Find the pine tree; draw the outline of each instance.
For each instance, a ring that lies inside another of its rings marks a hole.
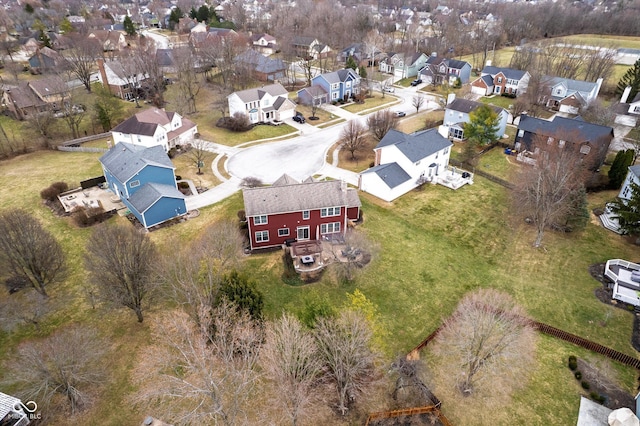
[[[182,18],[184,14],[183,13],[179,7],[177,7],[171,11],[169,18],[169,29],[173,31],[181,18]]]
[[[127,35],[132,36],[136,34],[136,30],[134,24],[132,20],[129,16],[125,16],[124,20],[123,21],[124,31],[125,31]]]
[[[198,22],[204,22],[204,23],[208,22],[210,15],[210,11],[207,5],[203,5],[198,8],[196,15],[196,18]]]
[[[569,209],[565,219],[565,230],[569,232],[583,230],[586,226],[589,220],[590,214],[589,215],[587,195],[585,188],[583,187],[571,194],[569,204]]]
[[[633,181],[630,184],[631,194],[630,199],[626,200],[619,198],[609,204],[611,210],[619,222],[621,231],[625,234],[636,235],[640,235],[640,185]]]
[[[362,66],[360,66],[359,71],[360,76],[362,79],[366,79],[367,77],[367,72],[366,67]]]
[[[619,189],[621,186],[626,176],[628,168],[632,163],[635,155],[635,151],[631,149],[625,150],[618,151],[614,160],[608,173],[609,183],[609,187],[612,189]]]
[[[357,64],[352,56],[349,56],[346,61],[345,68],[350,68],[354,70],[354,71],[358,68]]]
[[[636,95],[640,90],[640,59],[635,62],[634,67],[629,68],[620,80],[617,86],[616,91],[616,95],[621,95],[624,91],[627,86],[631,86],[631,91],[627,99],[630,100],[634,99]]]

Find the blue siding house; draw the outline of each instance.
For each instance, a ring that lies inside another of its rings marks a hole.
[[[320,74],[312,79],[312,86],[320,86],[326,91],[330,102],[336,101],[340,99],[346,100],[360,93],[360,76],[353,70],[348,68],[328,73]]]
[[[148,228],[187,213],[184,195],[177,188],[174,172],[175,168],[162,146],[145,147],[122,142],[117,144],[100,158],[105,178],[109,187],[122,201],[144,227]]]

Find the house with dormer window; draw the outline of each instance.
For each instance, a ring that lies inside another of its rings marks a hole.
[[[419,72],[425,65],[428,58],[424,53],[419,52],[411,55],[408,55],[392,53],[380,61],[379,70],[384,73],[393,74],[395,79],[403,79],[417,76]]]
[[[329,102],[333,102],[339,100],[346,100],[352,98],[360,93],[360,76],[351,68],[344,69],[328,73],[320,74],[312,79],[312,86],[321,86],[328,95]]]
[[[543,93],[539,96],[548,108],[562,112],[577,114],[581,108],[588,105],[596,99],[603,81],[601,77],[594,82],[589,82],[558,77],[544,76],[541,81],[541,90]]]
[[[276,83],[258,88],[254,88],[232,93],[227,97],[230,116],[240,113],[248,115],[251,123],[266,123],[276,121],[282,121],[288,118],[292,118],[295,113],[295,103],[288,98],[288,92],[280,83]]]
[[[427,58],[426,63],[423,68],[419,71],[418,78],[422,79],[424,83],[428,84],[439,85],[445,83],[454,86],[459,78],[461,84],[465,84],[469,81],[472,67],[468,62],[436,56],[433,55]]]
[[[198,131],[195,123],[188,119],[184,118],[177,113],[173,112],[169,112],[156,108],[151,108],[138,113],[121,123],[112,130],[112,136],[115,144],[123,142],[146,147],[150,147],[159,145],[167,152],[178,145],[188,144],[192,141]]]
[[[361,203],[356,189],[347,187],[346,182],[337,180],[325,181],[315,181],[309,178],[302,183],[285,174],[269,187],[243,188],[243,197],[251,249],[281,246],[291,242],[319,240],[337,235],[343,236],[350,222],[359,220]]]
[[[484,96],[489,96],[493,94],[498,95],[506,94],[516,96],[526,91],[530,78],[530,74],[526,71],[519,70],[508,68],[497,67],[488,65],[483,68],[481,72],[481,76],[471,83],[471,92],[477,94]]]

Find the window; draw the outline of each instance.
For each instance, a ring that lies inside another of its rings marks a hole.
[[[494,93],[499,94],[501,91],[501,86],[495,86],[494,89]]]
[[[552,137],[548,137],[547,142],[547,143],[549,146],[552,142],[553,144],[554,138]]]
[[[449,134],[451,138],[462,140],[464,136],[463,131],[463,129],[457,128],[450,128],[450,132]]]
[[[321,234],[336,233],[340,232],[340,222],[335,222],[333,223],[327,223],[321,224]]]
[[[516,135],[520,138],[522,138],[524,135],[524,130],[520,129],[519,131],[518,129],[518,135]]]
[[[268,219],[266,215],[262,215],[260,216],[256,216],[253,218],[254,224],[255,225],[267,224],[268,223]]]
[[[338,99],[338,94],[337,92],[333,92],[332,95],[332,100]]]
[[[309,226],[304,226],[306,227],[298,227],[297,230],[297,239],[300,240],[308,240],[309,238]]]
[[[310,217],[310,212],[307,210],[306,210],[302,212],[302,216],[303,220],[308,220]]]
[[[502,83],[502,77],[497,77],[497,81],[498,83]]]
[[[138,187],[140,185],[140,181],[138,180],[134,180],[129,183],[130,188]]]
[[[558,88],[560,89],[557,89],[555,94],[557,95],[561,95],[562,93],[562,89]]]
[[[566,142],[565,140],[559,140],[558,146],[561,148],[563,148]]]
[[[640,112],[640,106],[635,106],[633,112],[637,113]]]
[[[289,228],[280,228],[282,229],[278,229],[278,236],[281,237],[285,236],[289,236]]]
[[[330,207],[328,208],[322,208],[321,211],[321,217],[337,216],[340,215],[340,207]]]
[[[331,85],[331,89],[334,90],[338,89],[339,87],[339,83],[335,83]]]
[[[590,153],[590,151],[591,147],[587,144],[583,144],[580,148],[580,153],[586,155]]]
[[[255,238],[256,242],[265,242],[269,241],[269,238],[268,231],[259,231],[255,233]]]

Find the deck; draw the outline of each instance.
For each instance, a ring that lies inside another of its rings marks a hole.
[[[638,295],[640,291],[640,283],[632,280],[631,275],[633,271],[640,271],[640,264],[634,263],[620,259],[611,259],[606,262],[604,274],[607,277],[613,282],[613,299],[621,301],[636,306],[640,306],[640,299]]]

